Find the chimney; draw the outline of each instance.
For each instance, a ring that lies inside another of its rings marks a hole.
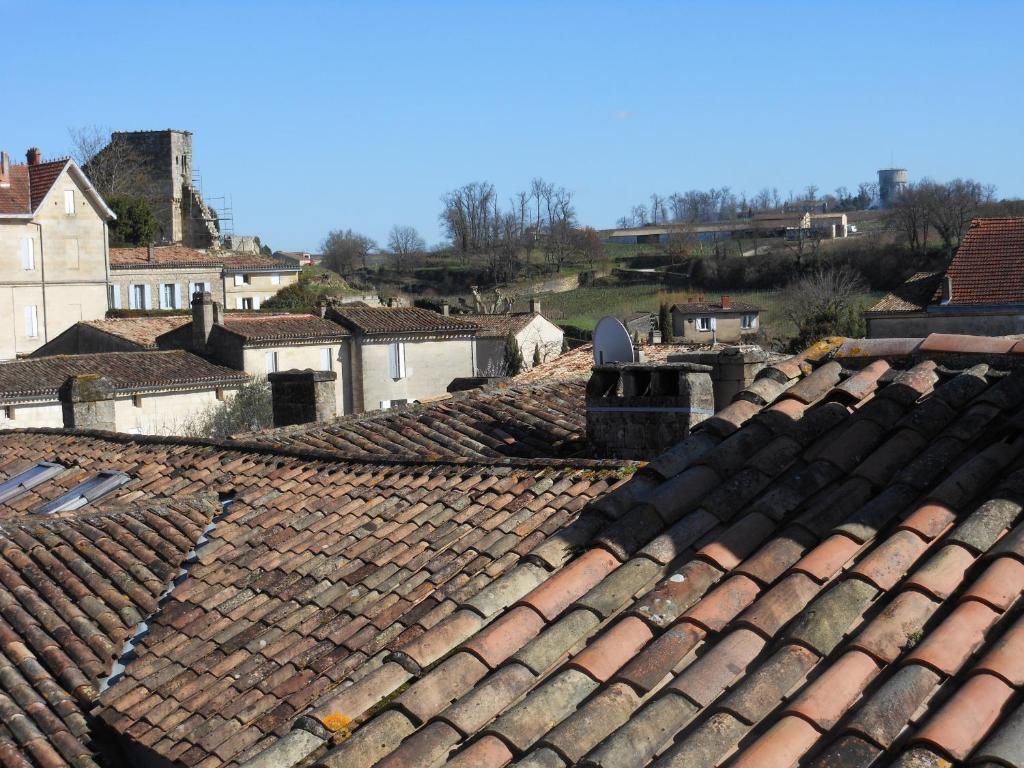
[[[529,310],[531,314],[541,314],[541,304],[540,300],[535,298],[531,298],[529,302]]]
[[[768,354],[757,345],[738,345],[724,348],[720,350],[683,352],[673,353],[668,356],[668,363],[691,363],[710,367],[714,394],[714,410],[717,412],[733,402],[739,393],[753,384],[768,361]]]
[[[327,311],[329,304],[326,298],[321,297],[318,302],[317,306],[319,315],[322,319],[326,317]]]
[[[732,309],[732,302],[731,297],[726,295],[721,295],[721,306],[723,310],[728,310]]]
[[[63,417],[64,428],[116,431],[114,387],[108,379],[97,374],[86,374],[69,377],[59,390],[58,397],[62,407]]]
[[[147,262],[151,262],[155,261],[154,245],[150,244],[147,247]]]
[[[10,162],[9,155],[5,152],[0,152],[0,187],[10,187]]]
[[[41,161],[41,154],[39,149],[35,147],[30,147],[26,153],[27,164],[31,166],[39,165]]]
[[[658,344],[662,344],[662,338],[661,331],[657,329],[651,329],[648,333],[648,343],[652,345]]]
[[[441,307],[443,317],[444,316],[450,316],[450,305],[448,301],[444,300]]]
[[[594,366],[586,391],[587,440],[599,456],[628,459],[650,459],[686,438],[693,427],[713,415],[715,406],[710,365],[683,363],[617,363]]]
[[[192,316],[192,345],[195,352],[205,352],[216,319],[215,305],[212,299],[212,295],[209,291],[201,292],[196,291],[191,300]]]
[[[953,294],[953,281],[951,276],[947,273],[943,277],[941,289],[941,304],[947,304],[951,301]]]
[[[323,422],[334,418],[337,413],[336,390],[335,383],[338,375],[333,371],[292,369],[287,371],[270,373],[268,377],[271,387],[274,427],[280,427],[315,422]]]

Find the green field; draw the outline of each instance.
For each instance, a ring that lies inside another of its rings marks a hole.
[[[651,284],[581,288],[563,293],[545,294],[541,298],[545,315],[557,323],[592,330],[601,317],[609,315],[621,318],[629,313],[643,311],[657,312],[661,303],[673,304],[685,301],[687,297],[699,294],[700,290],[666,290],[663,286]],[[735,301],[754,305],[762,309],[762,326],[770,330],[773,336],[790,336],[796,331],[785,318],[785,294],[780,291],[721,290],[704,292],[707,301],[717,301],[722,294],[728,295]],[[866,308],[881,298],[882,293],[864,293],[862,302]]]

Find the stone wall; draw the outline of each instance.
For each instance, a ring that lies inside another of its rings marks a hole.
[[[718,411],[730,404],[737,393],[751,385],[762,368],[768,363],[769,354],[756,345],[742,345],[716,350],[674,353],[668,356],[668,362],[691,363],[709,366],[714,390],[714,410]]]

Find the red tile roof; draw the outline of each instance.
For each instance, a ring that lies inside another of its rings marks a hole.
[[[174,388],[195,385],[241,384],[248,380],[247,374],[211,362],[185,351],[110,352],[73,355],[58,355],[0,363],[0,397],[9,399],[55,397],[59,389],[70,376],[96,374],[106,377],[117,390],[133,390],[151,388]]]
[[[118,737],[156,762],[284,768],[292,765],[619,766],[896,766],[1017,763],[1024,640],[1024,358],[959,338],[931,337],[927,350],[920,340],[828,340],[763,370],[756,382],[667,453],[639,468],[622,464],[530,459],[363,459],[173,439],[35,431],[0,433],[0,451],[8,460],[55,461],[87,471],[101,467],[133,474],[116,498],[133,501],[233,489],[236,501],[151,621],[121,680],[102,695],[96,713]],[[48,482],[31,491],[24,508],[61,491]],[[20,729],[10,739],[24,755],[31,739]]]
[[[180,245],[166,245],[152,247],[152,260],[149,247],[110,248],[110,266],[115,269],[131,269],[183,267],[206,267],[216,270],[223,269],[228,272],[251,270],[262,270],[297,271],[298,267],[292,262],[256,254],[236,254],[225,251],[209,251],[199,250]]]
[[[867,312],[893,312],[922,311],[931,303],[941,283],[943,272],[917,272],[903,283],[872,306]]]
[[[257,314],[227,313],[224,318],[224,328],[248,342],[286,340],[338,340],[349,336],[348,331],[335,323],[312,314]]]
[[[60,175],[71,161],[62,159],[30,166],[25,164],[10,165],[10,187],[0,187],[0,214],[31,214],[35,212]]]
[[[409,307],[380,307],[354,306],[355,303],[341,303],[330,306],[328,316],[345,326],[361,334],[428,333],[449,332],[472,333],[476,331],[476,325],[455,316],[447,316],[425,309]]]
[[[1006,218],[1002,219],[974,219],[945,274],[952,278],[953,288],[951,305],[992,304],[1024,304],[1024,218]]]
[[[461,320],[471,323],[479,328],[477,337],[490,337],[503,338],[511,334],[519,334],[539,313],[522,312],[520,313],[476,314],[463,314],[456,316]]]
[[[157,349],[156,338],[161,335],[189,323],[191,319],[190,315],[169,315],[163,316],[128,318],[117,318],[88,321],[82,321],[82,324],[107,334],[126,340],[135,344],[141,349]]]
[[[572,381],[551,381],[528,385],[499,386],[459,393],[439,402],[410,406],[340,418],[327,423],[315,423],[239,435],[238,439],[285,447],[323,450],[340,454],[362,453],[375,455],[424,459],[462,457],[483,459],[510,456],[529,458],[587,456],[585,402],[585,379]]]

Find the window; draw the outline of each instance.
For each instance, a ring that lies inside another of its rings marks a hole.
[[[138,408],[143,408],[143,399],[141,394],[132,394],[132,401],[133,407]]]
[[[204,293],[211,290],[210,286],[204,282],[191,282],[190,285],[189,294],[190,300],[197,293]]]
[[[395,399],[391,400],[384,400],[380,401],[380,409],[385,410],[392,408],[406,405],[409,401],[406,399]]]
[[[278,371],[278,352],[274,351],[268,351],[266,354],[266,373],[272,373]]]
[[[320,366],[321,370],[329,371],[333,369],[333,359],[332,348],[321,348],[320,352],[321,356],[321,361]]]
[[[280,285],[280,275],[277,273],[272,273],[270,276],[270,280],[272,285]]]
[[[129,309],[149,309],[151,300],[151,290],[149,285],[129,285]]]
[[[393,379],[401,379],[406,377],[406,371],[405,344],[401,342],[390,343],[388,348],[389,376]]]
[[[16,407],[13,405],[4,406],[4,417],[8,420],[13,421],[16,417]]]
[[[249,297],[244,297],[239,300],[240,304],[239,308],[245,310],[254,310],[254,302],[253,298]]]
[[[177,309],[181,308],[181,304],[180,285],[176,283],[169,283],[162,286],[161,295],[162,308],[167,309]]]
[[[711,331],[711,317],[698,317],[696,320],[696,327],[698,331]]]
[[[36,305],[29,305],[24,307],[25,321],[25,336],[29,338],[34,338],[38,337],[38,314]]]
[[[63,471],[65,467],[58,464],[47,462],[40,462],[20,473],[9,478],[0,484],[0,503],[7,503],[27,491]]]
[[[108,285],[108,307],[114,309],[118,309],[122,308],[120,286],[113,284]]]
[[[83,482],[58,498],[44,504],[34,510],[35,514],[47,515],[79,509],[88,503],[96,500],[109,493],[128,482],[131,478],[126,473],[105,471],[97,474]]]
[[[22,268],[25,270],[34,270],[34,241],[32,237],[27,236],[21,238],[21,248]]]
[[[72,215],[75,213],[75,203],[74,190],[64,190],[64,206],[65,214]]]
[[[741,329],[753,329],[756,325],[757,315],[755,314],[743,314],[741,321]]]
[[[239,274],[234,274],[234,285],[238,286],[251,284],[251,279],[250,275],[246,274]]]

